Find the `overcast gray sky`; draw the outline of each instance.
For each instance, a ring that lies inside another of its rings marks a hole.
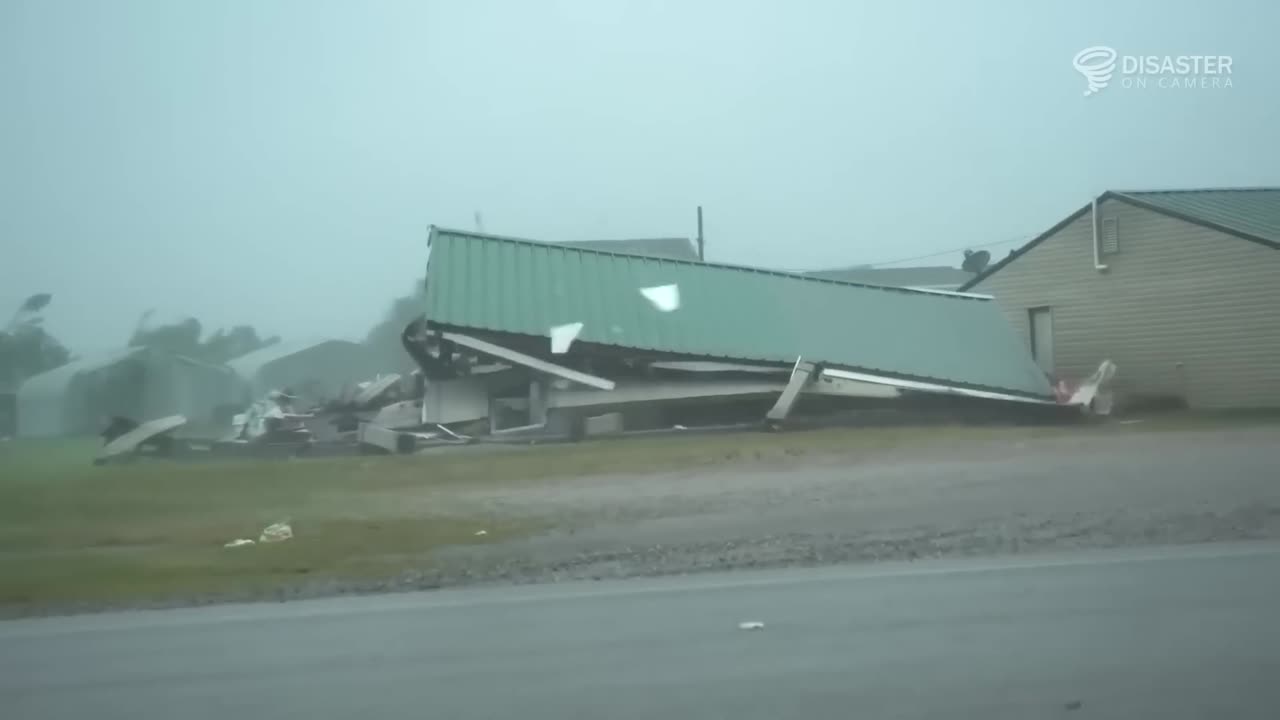
[[[162,318],[196,315],[208,328],[250,321],[272,334],[360,336],[424,269],[428,224],[471,228],[478,209],[489,232],[548,240],[693,235],[695,205],[705,206],[709,259],[788,269],[890,261],[991,242],[998,257],[1106,189],[1280,185],[1280,48],[1274,43],[1280,4],[1265,0],[1226,2],[945,2],[528,0],[409,1],[225,0],[4,1],[0,3],[0,313],[34,291],[52,291],[49,328],[79,351],[122,345],[141,311],[154,307]],[[1089,98],[1071,59],[1091,45],[1109,45],[1123,55],[1231,55],[1232,87],[1180,89],[1111,86]],[[914,264],[956,263],[955,252]]]

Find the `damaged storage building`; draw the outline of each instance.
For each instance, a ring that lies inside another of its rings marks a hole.
[[[344,389],[353,387],[368,376],[373,370],[368,351],[361,344],[339,339],[316,339],[277,343],[246,354],[227,363],[248,385],[250,391],[255,398],[271,390],[289,389],[313,401],[337,397]]]
[[[934,394],[1011,404],[1056,404],[1048,380],[992,301],[978,296],[860,285],[791,273],[615,252],[433,228],[431,232],[424,321],[406,330],[406,346],[422,366],[428,382],[421,418],[429,424],[487,420],[490,432],[572,433],[594,425],[617,430],[669,426],[685,417],[712,423],[719,419],[716,407],[734,399],[755,399],[760,419],[783,420],[800,396],[884,401],[915,394]],[[622,414],[606,420],[599,415],[616,411]]]
[[[244,384],[227,368],[144,347],[134,347],[73,360],[60,367],[27,379],[20,387],[17,400],[17,423],[19,437],[44,437],[90,435],[100,432],[112,416],[122,416],[138,421],[178,414],[186,416],[193,425],[213,424],[220,409],[235,403],[244,391]]]
[[[1174,401],[1196,408],[1280,408],[1280,218],[1280,189],[1217,189],[1172,191],[1108,192],[1083,206],[966,285],[965,289],[992,294],[1044,370],[1058,376],[1083,376],[1103,358],[1111,358],[1120,369],[1112,385],[1118,406]]]

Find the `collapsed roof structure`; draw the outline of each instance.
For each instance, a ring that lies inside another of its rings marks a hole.
[[[358,343],[334,338],[318,338],[275,343],[230,360],[225,364],[247,383],[251,396],[260,395],[274,388],[289,387],[304,391],[313,396],[330,397],[338,395],[342,390],[353,386],[371,371],[372,365],[366,349]]]
[[[802,274],[702,262],[609,243],[591,247],[548,243],[432,227],[423,315],[406,326],[400,340],[420,369],[407,378],[395,373],[359,384],[303,413],[293,408],[291,394],[274,391],[235,417],[229,433],[207,443],[172,436],[187,420],[179,414],[141,423],[117,422],[96,462],[133,458],[145,446],[164,457],[360,451],[407,453],[476,442],[567,440],[619,432],[783,424],[803,416],[828,421],[830,412],[916,407],[938,401],[946,410],[977,406],[1002,409],[1106,406],[1105,386],[1115,371],[1110,362],[1081,384],[1052,386],[988,296],[853,283]],[[246,382],[301,377],[281,368],[273,379],[262,373],[280,361],[329,348],[335,363],[304,363],[308,375],[326,367],[347,374],[360,364],[340,340],[268,348],[230,363]]]
[[[452,409],[467,407],[469,416],[500,416],[505,397],[529,425],[544,425],[552,408],[584,408],[729,395],[768,395],[778,400],[769,417],[782,419],[797,395],[819,393],[883,399],[905,393],[932,393],[1008,402],[1055,404],[1053,388],[998,309],[986,296],[858,284],[802,274],[564,245],[433,227],[430,232],[424,325],[407,329],[406,345],[438,392],[457,398],[459,383],[470,386],[465,402],[433,402],[430,387],[423,406],[424,422],[455,422]],[[517,379],[493,383],[512,369],[524,371]]]

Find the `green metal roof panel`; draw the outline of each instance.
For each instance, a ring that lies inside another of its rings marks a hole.
[[[994,303],[977,298],[854,284],[783,272],[607,252],[434,228],[431,242],[426,299],[428,320],[446,327],[546,336],[552,326],[578,322],[585,324],[576,341],[713,358],[791,363],[798,357],[847,369],[1041,397],[1053,395],[1047,380]],[[672,313],[658,312],[640,292],[640,288],[673,284],[679,287],[680,307]]]
[[[1116,194],[1124,198],[1129,198],[1170,214],[1179,215],[1274,243],[1280,243],[1280,189],[1270,188],[1253,189],[1226,189],[1120,192]]]

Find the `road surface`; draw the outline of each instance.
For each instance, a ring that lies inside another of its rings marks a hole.
[[[727,574],[535,587],[480,588],[425,593],[0,622],[0,692],[6,718],[60,718],[422,718],[916,718],[1274,718],[1280,705],[1280,544],[1248,544],[1117,551],[985,561],[957,561]],[[764,622],[762,630],[739,630],[742,621]]]

